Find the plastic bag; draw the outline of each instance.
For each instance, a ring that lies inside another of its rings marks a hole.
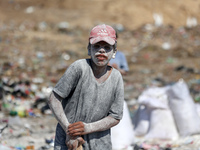
[[[150,112],[148,108],[147,110],[147,107],[143,105],[140,105],[135,116],[136,117],[135,120],[134,127],[135,125],[134,132],[136,136],[143,136],[148,132],[150,119]]]
[[[175,125],[173,117],[168,105],[169,101],[168,100],[168,96],[166,92],[167,91],[169,87],[167,86],[165,87],[154,87],[150,88],[143,92],[141,96],[139,98],[139,103],[146,106],[146,110],[148,110],[146,114],[146,118],[149,118],[149,129],[146,135],[145,136],[146,138],[165,139],[177,139],[178,137],[178,133],[176,129],[176,125]],[[138,131],[137,127],[135,131],[137,134],[138,132]],[[145,131],[146,133],[146,129],[145,127]],[[140,128],[139,125],[138,128]],[[139,130],[140,132],[141,130],[141,129]]]
[[[179,135],[177,131],[173,116],[170,110],[171,109],[154,109],[151,111],[150,122],[150,127],[148,132],[145,138],[150,139],[159,139],[170,140],[174,140],[178,139]]]
[[[111,138],[113,150],[126,149],[132,144],[133,144],[134,140],[134,134],[133,125],[131,121],[131,119],[127,105],[128,104],[124,101],[123,113],[123,117],[119,124],[111,128]]]
[[[146,90],[140,95],[138,99],[138,103],[146,106],[149,108],[153,109],[157,108],[166,109],[170,108],[168,106],[168,98],[166,92],[168,88],[169,87],[153,87],[151,88],[150,88]]]
[[[197,112],[200,118],[200,103],[195,103],[195,104],[197,111]]]
[[[189,90],[187,85],[182,79],[175,84],[170,87],[167,92],[169,99],[169,105],[174,117],[178,130],[181,136],[186,136],[200,133],[200,118],[195,107],[194,102],[189,92]]]

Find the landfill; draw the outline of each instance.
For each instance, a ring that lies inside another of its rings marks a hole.
[[[124,53],[127,59],[130,70],[127,75],[123,76],[125,92],[124,117],[120,125],[112,129],[113,150],[200,150],[200,46],[200,25],[199,10],[200,2],[185,0],[184,2],[172,1],[156,1],[152,0],[146,1],[129,0],[119,1],[105,0],[101,1],[95,0],[80,0],[74,1],[68,0],[50,1],[12,0],[1,0],[0,3],[0,150],[53,150],[55,135],[55,130],[57,122],[48,106],[46,102],[54,86],[71,63],[80,58],[88,58],[87,50],[88,38],[89,32],[93,26],[103,23],[108,24],[114,27],[118,33],[118,49]]]

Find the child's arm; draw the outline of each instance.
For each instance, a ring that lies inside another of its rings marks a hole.
[[[48,100],[49,107],[50,107],[52,112],[59,123],[62,127],[65,132],[67,133],[67,131],[69,124],[68,120],[65,114],[61,103],[62,99],[61,97],[54,92],[52,92]]]
[[[95,132],[102,131],[106,130],[116,125],[121,121],[109,116],[106,117],[98,121],[92,123],[88,123],[78,122],[71,124],[68,126],[68,134],[71,136],[78,136],[87,134]]]
[[[62,99],[61,97],[56,94],[57,93],[52,92],[48,101],[49,107],[51,108],[52,112],[58,121],[59,123],[62,127],[66,134],[66,145],[68,146],[69,150],[73,150],[77,148],[77,146],[78,146],[84,143],[85,142],[82,137],[74,137],[67,135],[67,133],[68,127],[70,123],[68,121],[67,117],[66,117],[61,103]]]

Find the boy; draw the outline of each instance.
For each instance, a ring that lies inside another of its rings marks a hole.
[[[110,26],[103,24],[104,25],[99,25],[93,28],[90,33],[88,48],[88,55],[92,57],[89,59],[80,59],[71,64],[54,88],[49,98],[48,103],[53,113],[58,121],[56,132],[55,143],[54,150],[76,150],[79,145],[83,144],[83,150],[112,150],[110,134],[110,128],[118,124],[122,117],[123,111],[124,91],[123,80],[119,71],[107,65],[111,58],[115,57],[117,40],[116,39],[115,30]]]

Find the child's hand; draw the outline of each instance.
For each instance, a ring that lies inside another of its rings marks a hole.
[[[76,122],[72,124],[71,123],[68,127],[68,133],[67,131],[68,135],[69,135],[73,137],[76,136],[80,136],[85,134],[85,127],[84,123],[80,121],[81,122]]]
[[[69,139],[67,136],[66,143],[66,144],[69,150],[75,150],[81,145],[85,143],[84,139],[81,137],[74,137]]]

